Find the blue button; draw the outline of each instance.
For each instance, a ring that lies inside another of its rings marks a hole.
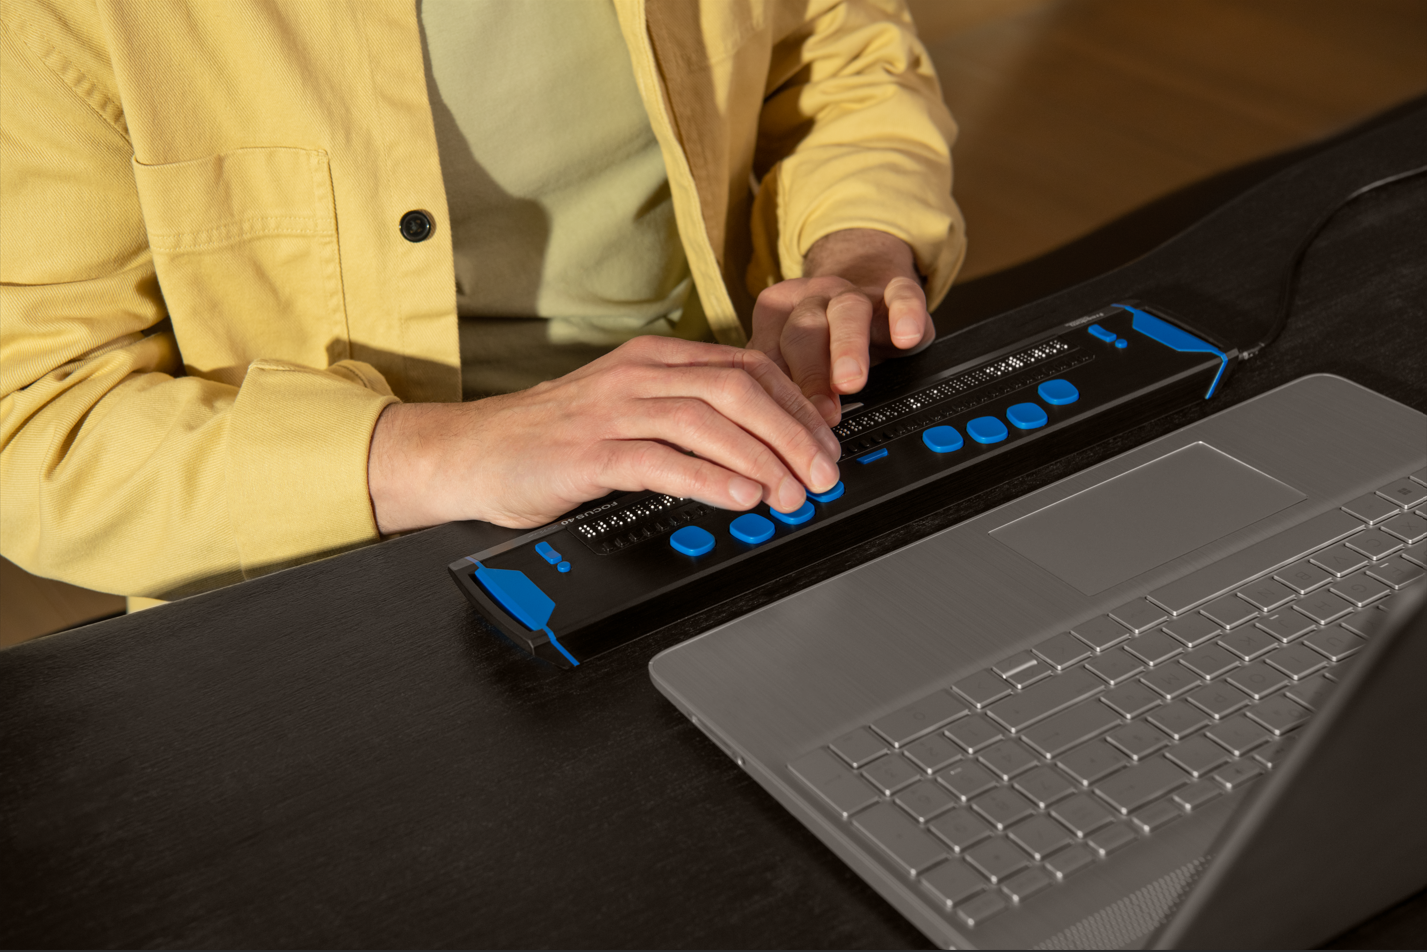
[[[862,456],[858,457],[858,462],[863,465],[882,459],[888,455],[888,449],[884,447],[868,453]]]
[[[1046,413],[1038,404],[1027,402],[1011,406],[1006,412],[1007,419],[1016,427],[1023,430],[1035,429],[1043,426],[1049,421]]]
[[[984,416],[973,419],[966,424],[967,433],[978,443],[987,444],[995,443],[1005,440],[1008,435],[1007,427],[998,419],[994,417]]]
[[[755,545],[765,542],[774,535],[774,526],[772,522],[763,516],[752,513],[746,513],[734,519],[729,528],[734,538],[751,545]]]
[[[556,604],[533,582],[522,571],[494,569],[477,566],[475,577],[488,594],[509,614],[532,631],[544,629]]]
[[[827,503],[835,500],[843,496],[846,488],[841,480],[827,491],[821,493],[809,491],[807,493],[808,497],[820,503]]]
[[[544,560],[553,565],[560,561],[561,557],[548,542],[541,541],[535,544],[535,549],[541,556]]]
[[[784,513],[770,507],[770,514],[776,519],[788,525],[799,525],[807,522],[814,516],[814,508],[810,502],[805,501],[798,509],[792,512]]]
[[[1078,389],[1071,383],[1063,379],[1053,379],[1040,384],[1037,390],[1039,397],[1050,405],[1061,406],[1076,402],[1080,396]]]
[[[1097,324],[1092,324],[1087,329],[1092,335],[1099,339],[1108,343],[1115,341],[1117,335]]]
[[[711,533],[697,526],[686,526],[674,532],[670,537],[670,545],[677,551],[690,556],[698,556],[708,553],[714,547],[715,539]]]
[[[571,569],[571,563],[568,561],[560,561],[557,566],[557,570],[562,573],[568,573]]]
[[[925,445],[936,453],[950,453],[963,447],[964,441],[960,433],[953,426],[943,425],[929,428],[923,432],[922,438]]]
[[[1128,342],[1125,338],[1120,338],[1115,341],[1115,346],[1119,349],[1124,349],[1128,346]]]

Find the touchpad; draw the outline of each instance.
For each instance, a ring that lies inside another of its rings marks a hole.
[[[1307,498],[1303,493],[1200,441],[1189,445],[991,531],[993,537],[1086,594],[1093,595],[1176,558]]]

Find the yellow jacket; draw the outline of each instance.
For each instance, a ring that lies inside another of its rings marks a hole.
[[[459,401],[460,381],[452,255],[414,0],[0,0],[0,187],[0,551],[30,571],[108,592],[172,597],[377,540],[365,478],[370,433],[383,406],[396,400]],[[818,237],[851,226],[884,229],[912,245],[934,301],[945,293],[963,256],[962,223],[950,196],[951,119],[901,0],[614,0],[637,82],[667,165],[676,218],[708,324],[720,341],[739,345],[756,290],[799,273],[805,252]],[[437,222],[431,239],[410,244],[397,228],[404,212],[420,209]]]

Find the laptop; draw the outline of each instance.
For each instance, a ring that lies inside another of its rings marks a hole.
[[[1427,416],[1337,376],[1304,377],[864,565],[661,653],[649,665],[656,687],[842,859],[937,945],[960,948],[1051,948],[1277,942],[1228,916],[1253,857],[1277,855],[1281,883],[1305,869],[1292,849],[1244,851],[1241,844],[1320,836],[1314,874],[1342,871],[1340,843],[1309,830],[1318,787],[1333,786],[1308,764],[1346,748],[1372,753],[1380,776],[1421,785],[1399,737],[1360,736],[1362,685],[1405,622],[1394,619],[1427,583]],[[1340,888],[1335,915],[1306,916],[1293,944],[1320,941],[1427,883],[1420,865],[1399,858]],[[1421,830],[1394,813],[1398,800],[1380,794],[1362,801],[1418,838]],[[1351,832],[1367,822],[1361,807],[1350,817],[1322,816],[1322,825]],[[1259,915],[1292,920],[1282,908]]]

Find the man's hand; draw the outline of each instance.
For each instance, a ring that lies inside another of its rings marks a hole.
[[[541,526],[582,502],[616,491],[650,490],[699,500],[724,509],[748,510],[761,500],[784,512],[802,505],[805,486],[821,492],[838,482],[839,444],[818,412],[768,357],[757,351],[657,337],[640,337],[570,374],[524,391],[462,404],[397,404],[384,409],[374,430],[369,456],[369,489],[379,530],[386,534],[461,519],[479,519],[510,527]]]
[[[912,352],[930,343],[936,335],[911,250],[904,242],[882,231],[852,228],[825,236],[813,245],[805,260],[804,277],[781,282],[760,293],[754,308],[752,337],[748,347],[766,353],[794,382],[831,426],[840,421],[839,395],[858,392],[865,385],[871,364],[891,356]]]

